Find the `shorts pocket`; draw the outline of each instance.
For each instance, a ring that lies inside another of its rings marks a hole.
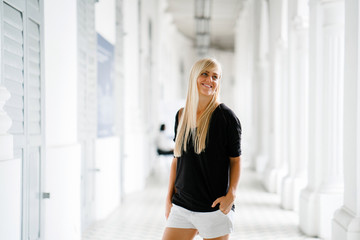
[[[228,214],[224,214],[221,210],[219,210],[217,211],[219,215],[223,218],[226,218],[226,220],[228,223],[231,229],[233,228],[233,219],[234,215],[233,217],[234,211],[232,210],[230,210]]]
[[[230,210],[228,214],[223,213],[220,209],[218,210],[217,211],[217,212],[224,216],[229,216],[229,214],[230,214],[232,210]]]

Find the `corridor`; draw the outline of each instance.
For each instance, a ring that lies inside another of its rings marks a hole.
[[[159,137],[163,136],[173,144],[175,115],[184,106],[193,114],[184,114],[189,121],[180,120],[178,132],[199,129],[194,115],[205,105],[203,97],[215,96],[213,103],[222,103],[227,106],[232,120],[222,118],[236,127],[214,128],[226,138],[213,137],[218,141],[228,145],[231,135],[239,152],[219,154],[217,148],[210,147],[216,154],[208,152],[210,157],[237,157],[236,170],[240,154],[243,167],[236,201],[235,230],[230,239],[288,240],[295,239],[360,240],[360,0],[60,0],[0,0],[0,240],[105,240],[160,239],[165,226],[164,205],[170,164],[159,167],[159,153],[172,151],[160,148]],[[210,82],[200,82],[206,72],[193,73],[193,64],[203,57],[215,58],[218,63]],[[220,176],[230,173],[221,161],[222,168],[213,165],[214,172]],[[211,124],[209,112],[199,114],[199,121]],[[208,144],[204,134],[199,134],[203,146]],[[222,184],[225,192],[226,183],[211,177],[214,182]],[[179,136],[176,151],[180,152]],[[201,193],[202,186],[193,191]]]
[[[278,195],[269,193],[265,191],[257,174],[248,168],[243,169],[237,193],[234,231],[231,235],[230,240],[281,240],[320,239],[307,237],[300,232],[298,226],[298,214],[292,211],[287,211],[280,208],[280,199]],[[82,240],[157,240],[161,239],[165,224],[164,209],[164,199],[167,189],[165,176],[157,177],[151,176],[144,191],[131,194],[124,199],[123,204],[106,219],[93,225],[84,234]],[[199,236],[194,239],[201,239]]]

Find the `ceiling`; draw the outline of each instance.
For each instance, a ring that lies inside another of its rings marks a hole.
[[[242,0],[211,0],[210,23],[210,47],[225,50],[233,51],[234,47],[234,28],[241,6]],[[174,22],[180,32],[195,42],[195,34],[196,30],[195,23],[195,0],[168,0],[168,6],[167,11],[173,16]]]

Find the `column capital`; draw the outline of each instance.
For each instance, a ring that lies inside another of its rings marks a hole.
[[[322,0],[321,3],[323,19],[323,26],[329,27],[330,26],[341,25],[341,27],[344,23],[345,18],[344,17],[344,0]]]

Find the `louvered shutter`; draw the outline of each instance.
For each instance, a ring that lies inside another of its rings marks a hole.
[[[27,127],[27,157],[29,172],[28,170],[29,196],[28,208],[29,214],[29,239],[34,240],[40,238],[41,220],[40,212],[41,206],[41,173],[42,145],[43,136],[42,133],[42,97],[41,58],[40,25],[31,19],[27,18],[27,60],[26,89],[26,107],[27,119],[26,123]]]
[[[28,87],[27,97],[28,103],[28,131],[29,135],[41,135],[41,80],[40,57],[40,32],[39,25],[32,20],[28,20],[28,31],[27,35],[28,41],[28,75],[27,73]]]
[[[2,76],[2,80],[5,86],[11,94],[11,97],[4,108],[12,120],[12,125],[8,132],[14,136],[14,156],[21,159],[22,167],[22,204],[22,233],[23,239],[36,240],[41,239],[41,173],[43,157],[44,133],[42,130],[43,108],[43,86],[41,53],[42,49],[41,35],[42,13],[41,1],[37,0],[5,0],[1,1],[3,12],[2,23],[3,29],[1,38],[3,42],[2,57],[2,67],[4,71]]]
[[[24,39],[23,16],[22,12],[4,2],[3,5],[3,13],[4,11],[3,24],[4,28],[3,35],[3,42],[4,46],[3,51],[3,63],[4,75],[3,80],[5,86],[11,94],[11,97],[4,108],[12,120],[12,125],[9,131],[10,134],[14,135],[14,153],[15,157],[21,157],[22,159],[25,141],[24,116],[24,45]]]

